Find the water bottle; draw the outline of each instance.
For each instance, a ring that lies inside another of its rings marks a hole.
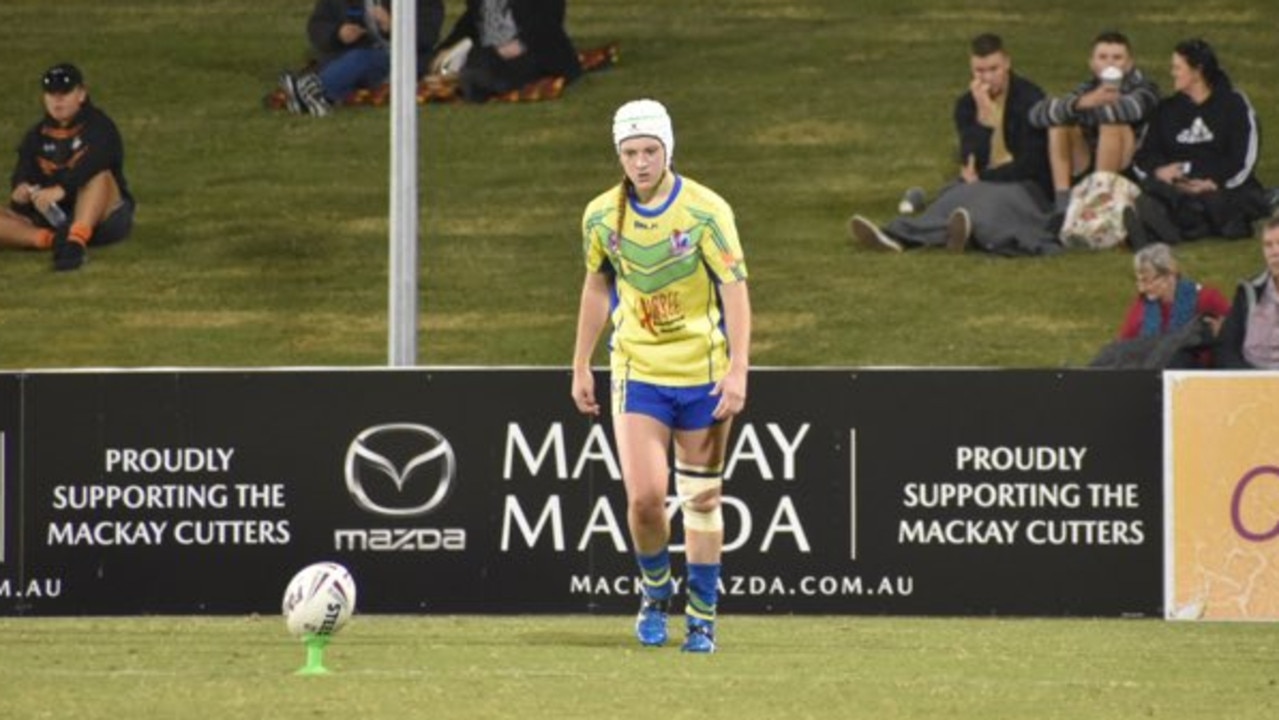
[[[66,224],[68,219],[66,214],[56,202],[50,204],[46,209],[41,210],[36,206],[37,209],[53,229],[59,229]],[[29,186],[29,197],[33,198],[34,194],[42,189],[38,186]],[[34,198],[32,202],[34,205]]]
[[[898,209],[900,214],[905,215],[912,215],[922,210],[926,202],[926,195],[924,189],[917,187],[912,187],[906,191],[899,203]]]
[[[59,229],[66,224],[68,218],[65,213],[56,202],[51,204],[46,208],[40,212],[53,229]]]

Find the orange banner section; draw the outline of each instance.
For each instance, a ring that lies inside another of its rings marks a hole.
[[[1167,467],[1166,476],[1168,551],[1165,606],[1169,619],[1279,620],[1279,373],[1226,374],[1169,373],[1165,374]]]

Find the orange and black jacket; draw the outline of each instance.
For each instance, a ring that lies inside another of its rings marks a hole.
[[[124,197],[131,198],[123,172],[123,144],[115,123],[87,99],[78,114],[65,124],[59,123],[47,115],[25,135],[18,149],[18,160],[11,178],[11,188],[25,182],[45,187],[60,186],[66,191],[66,198],[62,203],[63,210],[73,209],[79,188],[101,171],[111,171]]]

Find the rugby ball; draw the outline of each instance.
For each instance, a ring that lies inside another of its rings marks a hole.
[[[295,574],[288,584],[282,601],[282,610],[289,633],[298,636],[311,635],[326,636],[334,634],[348,622],[354,612],[356,603],[356,585],[349,571],[343,566],[334,562],[318,562],[304,568]]]

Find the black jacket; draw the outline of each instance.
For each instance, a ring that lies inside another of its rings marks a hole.
[[[351,49],[385,45],[385,38],[380,38],[373,33],[367,33],[358,41],[350,45],[343,44],[338,37],[339,28],[345,23],[364,24],[364,0],[317,0],[307,23],[307,34],[319,64],[324,65]],[[425,69],[442,29],[444,14],[443,0],[416,0],[416,43],[419,69]]]
[[[970,155],[975,156],[980,179],[988,181],[1005,182],[1028,181],[1040,188],[1046,198],[1053,198],[1051,172],[1049,165],[1046,130],[1032,126],[1029,120],[1030,109],[1045,96],[1040,86],[1011,72],[1004,114],[1004,140],[1014,160],[997,168],[988,168],[993,130],[979,124],[976,103],[968,91],[959,96],[955,105],[954,120],[959,139],[959,161],[962,166]]]
[[[1222,326],[1216,350],[1217,366],[1221,368],[1245,369],[1255,367],[1244,358],[1243,350],[1249,319],[1258,299],[1265,290],[1272,277],[1267,270],[1250,280],[1240,281],[1231,306],[1231,311]]]
[[[510,0],[509,7],[521,41],[532,61],[537,77],[557,76],[572,81],[582,73],[578,55],[564,27],[566,12],[566,0]],[[457,21],[448,36],[440,43],[441,47],[450,47],[463,38],[469,38],[479,46],[479,31],[477,23],[484,6],[483,0],[467,0],[465,12]]]
[[[123,171],[123,144],[117,128],[111,118],[86,99],[81,109],[66,125],[59,123],[47,115],[26,133],[18,149],[18,160],[11,177],[11,188],[25,182],[45,187],[60,185],[67,195],[61,205],[68,213],[74,207],[79,188],[102,171],[110,171],[125,198],[132,198]]]
[[[1260,135],[1255,113],[1246,96],[1230,87],[1215,90],[1202,105],[1196,105],[1187,95],[1179,92],[1161,101],[1151,117],[1146,136],[1134,160],[1134,171],[1143,179],[1153,175],[1158,167],[1177,162],[1189,163],[1188,176],[1199,179],[1212,179],[1223,191],[1257,183],[1254,172],[1259,153]]]

